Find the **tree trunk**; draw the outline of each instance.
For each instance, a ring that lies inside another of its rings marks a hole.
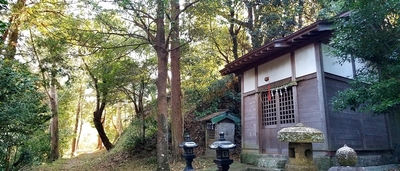
[[[4,167],[5,171],[9,171],[10,170],[10,166],[11,152],[12,146],[8,146],[6,150],[6,155],[4,161],[5,165]]]
[[[97,150],[101,150],[103,147],[103,143],[101,139],[100,135],[97,135],[97,144],[96,148]]]
[[[231,4],[230,6],[230,16],[231,20],[230,24],[229,31],[231,37],[232,45],[233,43],[232,48],[233,55],[235,60],[239,58],[238,53],[238,43],[237,36],[240,30],[240,27],[239,29],[235,29],[235,25],[233,21],[235,16],[235,11]],[[231,1],[228,3],[232,3]],[[250,15],[249,18],[251,18]],[[250,19],[249,22],[251,21]]]
[[[179,22],[179,0],[171,0],[171,14],[172,18],[171,27],[171,50],[170,54],[171,58],[171,124],[172,142],[171,157],[172,161],[181,160],[181,149],[179,145],[183,140],[183,122],[181,108],[181,88],[180,65],[180,51]]]
[[[106,101],[107,93],[109,92],[103,92],[103,98],[101,98],[101,94],[99,90],[98,84],[98,80],[91,71],[83,59],[83,61],[84,63],[91,78],[92,78],[96,93],[96,108],[94,112],[93,113],[93,121],[96,129],[101,140],[105,147],[108,151],[112,149],[114,147],[113,146],[106,134],[103,125],[104,120],[102,120],[102,115],[106,105]]]
[[[142,131],[142,143],[144,143],[146,135],[146,127],[145,120],[146,116],[144,110],[143,99],[145,86],[145,82],[144,78],[142,78],[141,83],[140,90],[139,94],[137,98],[138,99],[137,104],[138,102],[137,109],[139,109],[135,111],[140,114],[141,119]]]
[[[117,104],[116,115],[117,113],[116,117],[115,122],[114,124],[114,119],[110,120],[112,121],[112,124],[117,134],[116,135],[114,138],[113,143],[117,142],[117,141],[120,137],[122,134],[123,130],[122,126],[121,111],[121,104],[119,101]]]
[[[103,126],[102,114],[105,108],[106,104],[105,102],[101,102],[100,107],[93,113],[94,115],[93,120],[95,127],[102,142],[105,147],[108,151],[112,149],[113,147],[112,143],[110,141],[105,132],[105,130]]]
[[[100,150],[104,148],[102,139],[101,138],[99,134],[98,134],[97,138],[98,137],[97,145],[96,149]],[[101,122],[104,129],[104,124],[105,118],[102,113]]]
[[[142,142],[144,142],[146,134],[145,118],[144,112],[142,114],[142,119],[141,117],[142,123]]]
[[[76,144],[77,140],[77,135],[79,123],[79,118],[81,110],[81,106],[82,94],[83,93],[82,90],[82,85],[80,85],[78,99],[77,107],[76,109],[75,122],[74,131],[73,131],[75,136],[74,137],[71,143],[71,157],[73,157],[75,155],[77,143]]]
[[[16,4],[12,7],[11,11],[15,11],[10,18],[9,21],[10,24],[2,36],[2,38],[3,42],[8,40],[6,51],[5,58],[11,60],[15,59],[16,49],[18,43],[18,39],[20,34],[19,28],[21,23],[21,17],[19,16],[23,15],[23,12],[26,5],[26,0],[18,0]]]
[[[58,132],[59,134],[58,127],[58,116],[57,91],[56,86],[52,85],[50,88],[50,104],[52,115],[53,116],[51,122],[51,145],[50,160],[53,161],[57,160],[60,156],[59,151],[59,137]]]
[[[157,0],[157,13],[156,20],[157,30],[154,47],[157,53],[158,63],[158,75],[156,84],[157,86],[157,108],[158,112],[157,123],[158,128],[157,135],[157,157],[158,165],[157,170],[170,170],[169,161],[169,152],[168,148],[169,146],[168,139],[168,135],[167,100],[166,92],[167,78],[167,72],[168,56],[167,47],[165,41],[164,16],[166,10],[163,0]]]
[[[121,103],[118,103],[117,106],[117,113],[116,122],[116,126],[118,134],[117,138],[118,136],[119,138],[122,134],[123,130],[122,124],[121,111]]]
[[[126,93],[129,94],[130,99],[134,105],[134,107],[136,114],[136,118],[140,120],[141,122],[142,129],[141,136],[142,137],[141,142],[143,143],[145,139],[145,128],[146,130],[145,123],[145,115],[143,103],[144,89],[146,85],[144,78],[145,77],[141,77],[140,81],[139,88],[138,90],[133,90],[132,93]],[[135,91],[139,91],[137,92],[135,94]],[[122,123],[121,124],[122,126]]]
[[[76,146],[76,150],[79,150],[79,144],[82,131],[83,122],[82,121],[82,113],[80,116],[80,122],[81,120],[79,127],[79,132],[77,136]]]
[[[166,90],[167,70],[167,52],[163,50],[159,50],[162,52],[157,52],[159,57],[158,58],[158,71],[157,90],[158,88],[157,99],[158,105],[157,107],[158,111],[157,124],[158,128],[157,135],[157,152],[158,166],[158,170],[169,170],[169,152],[168,147],[169,149],[168,134],[168,118],[167,111],[168,113],[167,102]]]

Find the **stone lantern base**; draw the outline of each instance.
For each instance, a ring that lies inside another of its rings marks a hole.
[[[289,127],[281,129],[278,133],[278,141],[283,142],[289,142],[289,162],[285,165],[286,171],[318,171],[318,167],[314,164],[313,159],[313,155],[312,142],[324,142],[324,136],[322,132],[314,128],[306,127],[303,124],[299,123],[294,127]]]
[[[312,143],[299,143],[289,142],[289,162],[285,165],[285,169],[288,171],[318,171],[318,167],[313,163]]]

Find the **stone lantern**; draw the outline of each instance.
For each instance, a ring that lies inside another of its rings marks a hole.
[[[198,145],[194,142],[190,140],[190,136],[188,135],[185,136],[185,141],[181,144],[178,146],[184,149],[184,153],[182,155],[183,159],[184,157],[186,161],[186,166],[184,170],[185,171],[192,171],[194,170],[192,166],[192,163],[193,159],[197,156],[193,153],[193,149],[197,147]]]
[[[224,137],[224,133],[220,131],[219,136],[220,136],[219,140],[214,142],[214,143],[209,146],[210,149],[216,150],[216,159],[214,159],[214,163],[216,163],[219,171],[228,171],[230,166],[233,162],[233,160],[228,157],[230,157],[229,152],[229,150],[235,148],[236,146],[236,145],[229,141],[226,141]]]
[[[289,150],[288,148],[289,162],[285,165],[286,171],[318,171],[318,167],[314,164],[313,159],[313,154],[312,143],[320,143],[324,142],[324,136],[322,132],[314,128],[307,127],[300,123],[293,127],[289,127],[281,129],[278,133],[278,141],[283,142],[289,142]]]

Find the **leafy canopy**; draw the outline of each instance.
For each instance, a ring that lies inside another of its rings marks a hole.
[[[48,109],[44,100],[45,95],[38,91],[38,79],[28,71],[26,66],[22,65],[15,61],[0,60],[0,85],[0,128],[1,132],[0,135],[0,166],[8,163],[3,163],[3,156],[7,156],[7,149],[11,148],[11,147],[26,146],[29,140],[35,135],[37,135],[37,131],[40,130],[44,131],[47,127],[45,123],[50,119],[50,115],[48,113]]]
[[[371,111],[375,113],[380,113],[395,112],[400,106],[400,70],[400,1],[396,0],[378,1],[358,0],[356,1],[349,1],[343,2],[342,9],[351,11],[348,16],[337,19],[337,27],[331,45],[336,48],[336,54],[340,57],[341,61],[349,61],[354,59],[358,62],[365,64],[362,68],[358,69],[356,79],[351,82],[351,88],[341,92],[333,100],[334,109],[342,110],[348,107],[355,110]]]
[[[7,9],[7,4],[9,3],[5,0],[0,0],[0,13],[2,14],[6,13]],[[7,27],[7,23],[5,21],[1,21],[0,19],[0,35],[3,35],[4,32]]]

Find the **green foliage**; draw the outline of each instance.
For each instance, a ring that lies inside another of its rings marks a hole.
[[[340,0],[320,0],[321,5],[322,7],[320,11],[319,9],[318,15],[318,19],[330,19],[338,14],[345,12],[346,9],[344,9],[346,1]]]
[[[146,132],[146,136],[143,140],[142,133],[142,124],[141,120],[137,119],[134,119],[131,123],[124,131],[124,132],[113,150],[120,151],[128,151],[132,154],[133,154],[137,151],[146,150],[152,151],[155,147],[156,143],[156,138],[155,138],[157,131],[157,123],[155,119],[156,118],[149,118],[145,119]]]
[[[215,80],[207,89],[200,90],[196,90],[198,95],[193,97],[189,95],[189,102],[193,102],[196,107],[196,115],[201,117],[214,112],[220,109],[228,109],[234,113],[240,113],[240,98],[241,100],[240,92],[236,89],[238,89],[238,81],[236,77],[232,75],[229,75],[219,80]]]
[[[266,0],[262,1],[224,1],[230,3],[223,3],[229,8],[234,11],[247,11],[246,15],[236,14],[236,16],[229,16],[235,19],[227,18],[227,20],[246,28],[247,33],[251,38],[252,48],[254,49],[263,45],[263,44],[290,34],[306,25],[307,25],[315,21],[317,17],[317,12],[321,7],[319,1],[307,1],[289,0],[273,1]]]
[[[0,0],[0,10],[6,9],[7,7],[8,1],[6,0]]]
[[[6,0],[0,0],[0,14],[4,15],[8,9],[7,10],[8,1]],[[0,35],[2,36],[7,27],[7,25],[6,21],[2,21],[3,19],[3,17],[0,21]],[[3,42],[0,43],[1,45]]]
[[[381,1],[374,1],[362,0],[358,1],[349,1],[341,2],[341,9],[346,10],[352,10],[348,16],[337,19],[336,24],[335,36],[332,40],[331,45],[336,49],[335,54],[339,56],[342,62],[347,61],[351,61],[353,57],[358,62],[366,65],[357,71],[357,77],[351,84],[351,88],[347,90],[340,92],[333,101],[334,108],[337,110],[342,110],[348,107],[354,110],[358,110],[370,111],[377,113],[396,112],[400,106],[400,91],[398,88],[400,85],[400,7],[400,1],[395,0]]]
[[[38,79],[28,71],[26,66],[20,64],[15,61],[8,61],[0,60],[0,86],[0,131],[1,129],[0,138],[0,165],[3,167],[8,168],[13,161],[14,160],[4,160],[14,154],[19,154],[21,149],[23,151],[27,149],[18,147],[29,146],[30,142],[37,131],[43,130],[47,129],[47,122],[50,118],[46,104],[44,101],[44,94],[40,93],[38,89]]]
[[[18,160],[22,160],[20,165],[17,166],[21,167],[25,165],[23,164],[30,165],[39,165],[47,161],[49,157],[50,153],[50,133],[46,131],[40,130],[39,130],[32,134],[32,135],[22,146],[19,151],[22,151],[19,155]]]

